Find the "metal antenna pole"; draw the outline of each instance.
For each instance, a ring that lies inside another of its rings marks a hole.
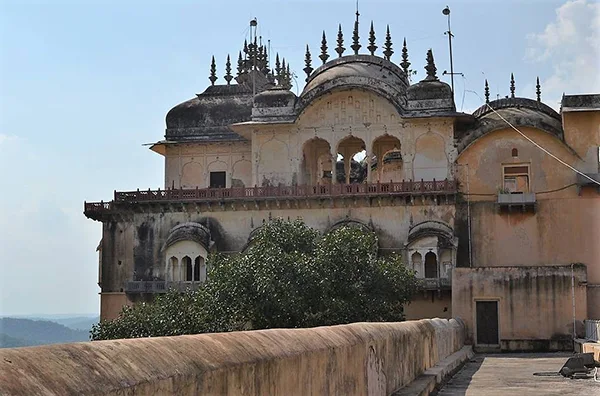
[[[444,32],[448,35],[449,43],[450,65],[451,86],[453,94],[454,94],[454,80],[453,75],[454,77],[453,66],[452,41],[452,37],[453,37],[451,30],[450,15],[450,10],[448,6],[446,6],[442,11],[443,14],[448,16],[448,31]]]

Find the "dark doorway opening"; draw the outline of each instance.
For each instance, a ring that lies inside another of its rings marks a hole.
[[[425,278],[438,278],[438,267],[436,254],[432,252],[428,252],[425,256]]]
[[[222,171],[218,171],[220,172],[210,172],[210,188],[225,188],[226,184],[226,172]]]
[[[499,345],[498,305],[498,301],[476,301],[476,320],[477,342],[478,345]]]

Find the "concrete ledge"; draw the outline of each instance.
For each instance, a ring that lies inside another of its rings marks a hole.
[[[465,347],[442,360],[436,365],[426,371],[407,386],[393,393],[392,396],[429,396],[434,390],[438,389],[450,378],[469,360],[475,355],[471,346],[463,346]]]

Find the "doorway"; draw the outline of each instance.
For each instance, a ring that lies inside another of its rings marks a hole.
[[[499,329],[498,306],[498,301],[476,301],[476,345],[499,345]]]

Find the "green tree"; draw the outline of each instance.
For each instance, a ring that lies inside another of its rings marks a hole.
[[[317,231],[304,224],[301,220],[289,221],[275,219],[259,229],[245,252],[234,255],[214,255],[209,258],[208,281],[196,292],[177,293],[173,291],[157,297],[152,304],[145,303],[125,308],[117,319],[100,323],[92,328],[91,339],[105,339],[156,336],[283,327],[304,327],[339,324],[361,321],[403,321],[403,307],[417,290],[419,284],[413,273],[404,266],[399,255],[377,257],[377,239],[374,233],[351,227],[341,227],[321,237]]]

